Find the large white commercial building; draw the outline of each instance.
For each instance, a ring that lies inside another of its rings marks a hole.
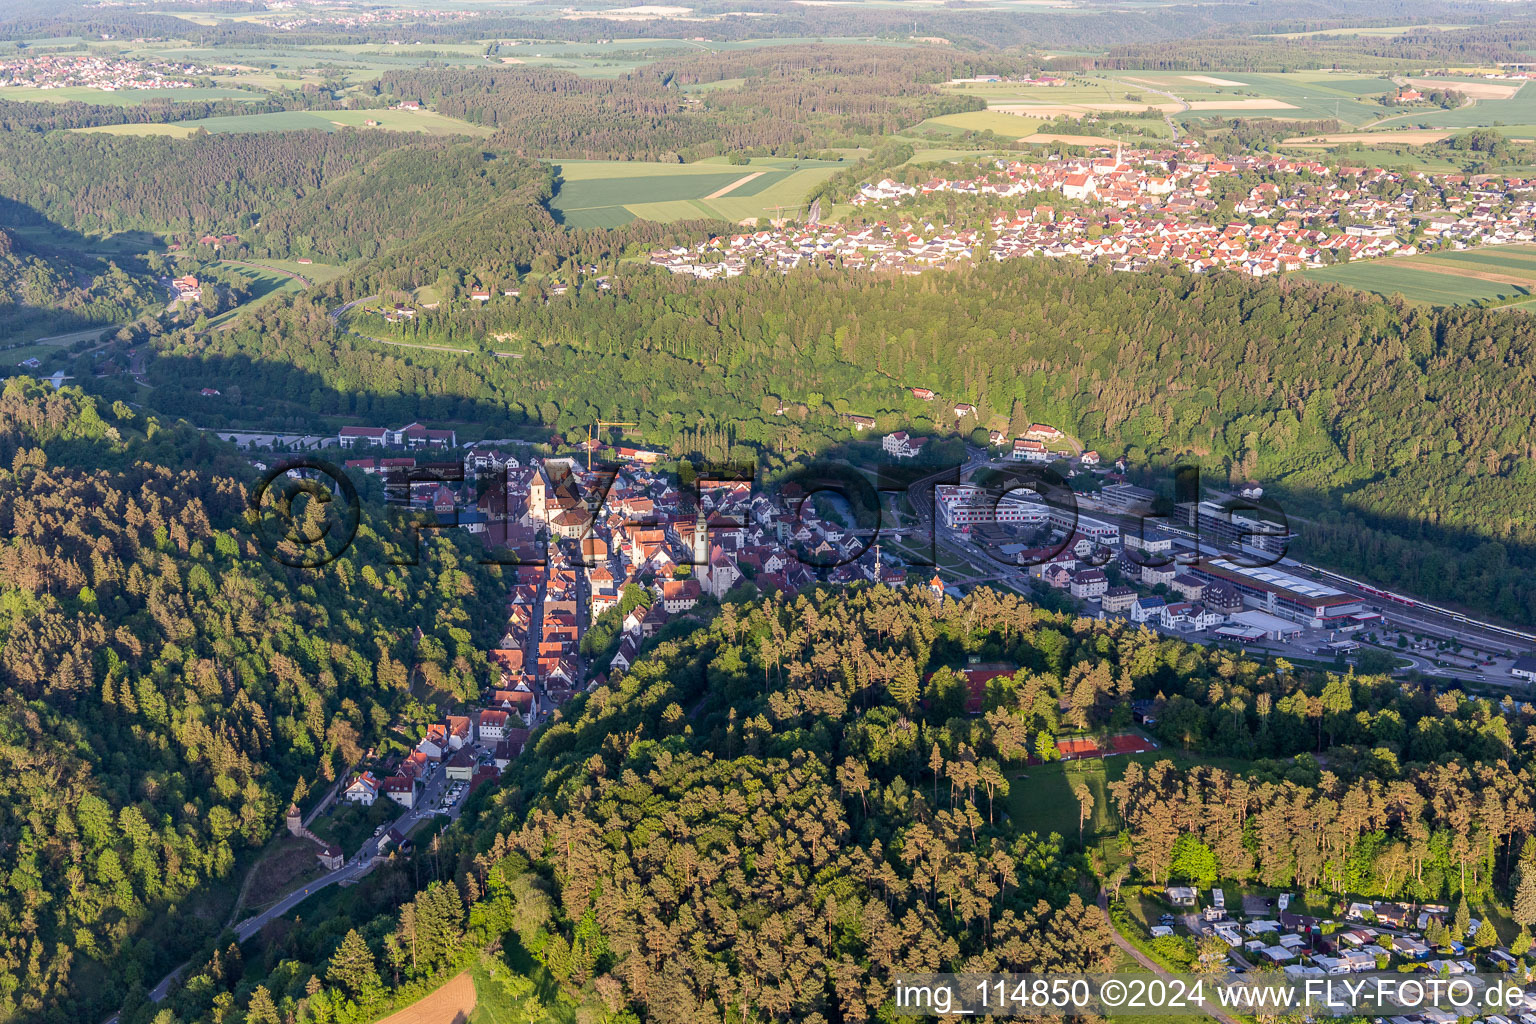
[[[1033,492],[1025,490],[1010,491],[999,499],[996,493],[973,484],[941,485],[935,488],[935,503],[941,522],[950,529],[966,531],[973,526],[993,523],[1014,524],[1039,524],[1049,520],[1052,512]]]

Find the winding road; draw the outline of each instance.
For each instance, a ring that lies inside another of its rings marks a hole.
[[[273,921],[281,918],[315,894],[333,885],[354,881],[371,871],[379,851],[379,835],[365,841],[355,855],[342,866],[290,892],[263,910],[234,925],[237,941],[243,944]],[[440,765],[427,779],[426,783],[412,808],[393,821],[389,827],[406,836],[422,821],[438,813],[431,809],[447,785],[446,769]],[[193,964],[189,961],[178,966],[161,979],[148,994],[147,999],[153,1003],[163,1002]],[[101,1024],[120,1024],[121,1011],[105,1019]],[[450,818],[456,818],[458,811],[456,807],[448,812]]]

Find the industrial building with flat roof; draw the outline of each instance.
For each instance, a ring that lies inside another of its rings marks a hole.
[[[1360,600],[1330,586],[1289,574],[1272,567],[1245,567],[1223,559],[1201,561],[1189,570],[1200,578],[1229,585],[1239,593],[1247,605],[1284,619],[1314,628],[1331,628],[1365,610]]]

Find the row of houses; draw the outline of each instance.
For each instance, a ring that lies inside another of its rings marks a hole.
[[[1288,909],[1283,899],[1276,917],[1251,917],[1240,923],[1229,916],[1222,889],[1213,889],[1197,926],[1219,936],[1242,960],[1278,966],[1288,978],[1372,972],[1397,962],[1436,974],[1469,974],[1477,971],[1473,956],[1459,940],[1438,951],[1426,941],[1423,934],[1431,921],[1446,922],[1450,910],[1440,904],[1415,907],[1397,904],[1376,904],[1383,909],[1379,917],[1369,913],[1372,905],[1352,904],[1345,928],[1334,929],[1333,923]],[[1167,899],[1176,906],[1197,907],[1199,893],[1189,886],[1168,886]],[[1510,969],[1515,961],[1505,949],[1488,952],[1489,963],[1498,970]],[[1356,908],[1363,907],[1380,928],[1362,924]],[[1469,933],[1474,936],[1484,922],[1473,920]],[[1164,924],[1153,931],[1169,934],[1172,926]],[[1402,911],[1394,915],[1389,908]]]
[[[341,428],[337,438],[338,445],[344,449],[375,447],[412,450],[431,448],[444,449],[457,447],[456,431],[449,429],[430,428],[418,422],[413,422],[404,426],[396,428],[373,426],[351,426]]]
[[[354,774],[341,794],[343,801],[372,807],[380,798],[388,798],[407,810],[415,807],[427,779],[441,766],[449,780],[463,782],[473,787],[492,780],[520,752],[531,731],[515,712],[502,707],[483,707],[462,715],[447,714],[442,721],[428,725],[409,754],[391,759],[377,770],[371,768]]]

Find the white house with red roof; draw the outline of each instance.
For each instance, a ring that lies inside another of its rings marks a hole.
[[[379,794],[380,782],[370,771],[365,771],[354,778],[343,794],[343,799],[347,802],[360,804],[366,807],[371,807],[375,802]]]

